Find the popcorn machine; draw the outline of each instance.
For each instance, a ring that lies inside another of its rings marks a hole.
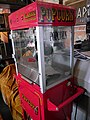
[[[73,52],[74,32],[73,27],[75,24],[75,10],[72,8],[57,4],[48,3],[40,2],[35,2],[22,8],[13,13],[9,16],[9,23],[10,25],[13,48],[13,56],[15,61],[17,74],[16,76],[21,102],[21,103],[23,110],[23,116],[25,120],[27,119],[40,120],[70,120],[71,118],[72,105],[72,101],[85,91],[84,90],[74,85],[73,80]]]

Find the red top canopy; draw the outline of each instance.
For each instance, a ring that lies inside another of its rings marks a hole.
[[[76,17],[75,14],[75,9],[73,9],[73,8],[58,4],[55,4],[43,2],[35,2],[33,3],[28,5],[20,9],[15,12],[10,14],[9,17],[9,21],[10,29],[13,30],[27,28],[35,26],[45,25],[60,26],[74,26],[75,24]]]

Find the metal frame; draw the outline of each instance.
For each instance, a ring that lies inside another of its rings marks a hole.
[[[41,93],[45,93],[45,91],[49,89],[62,82],[67,79],[71,78],[73,74],[73,67],[74,59],[73,58],[74,54],[73,49],[74,51],[74,44],[73,46],[74,42],[74,27],[73,26],[71,27],[70,25],[71,30],[71,34],[70,45],[70,61],[71,75],[65,78],[64,78],[57,82],[52,84],[53,85],[46,86],[46,83],[45,70],[44,55],[44,43],[42,39],[43,37],[43,33],[44,35],[43,30],[43,26],[39,26],[39,28],[37,25],[36,29],[37,39],[38,54],[38,61],[39,75],[39,81],[40,85]]]
[[[70,62],[71,72],[72,77],[73,75],[74,63],[74,26],[72,26],[71,29],[71,40],[70,45],[71,43],[70,48]]]
[[[15,56],[15,53],[14,42],[12,35],[13,35],[13,31],[11,29],[11,35],[10,36],[12,40],[12,42],[11,40],[13,52],[12,57],[14,60],[15,61],[16,73],[18,76],[18,71],[17,64]]]
[[[39,75],[39,84],[40,82],[41,93],[44,93],[46,88],[45,74],[45,69],[44,56],[44,51],[43,47],[44,49],[44,44],[42,39],[43,37],[43,27],[42,26],[38,27],[37,25],[36,30],[36,35],[37,33],[36,37],[37,35],[37,40],[38,54],[38,61]]]

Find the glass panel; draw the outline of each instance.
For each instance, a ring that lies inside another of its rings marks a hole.
[[[13,31],[12,35],[14,42],[15,52],[17,64],[19,73],[20,73],[27,78],[38,84],[38,71],[37,56],[37,45],[35,32],[35,28],[29,28],[31,29],[21,30]]]
[[[44,42],[44,56],[43,56],[45,61],[44,62],[45,67],[46,85],[48,86],[54,84],[61,81],[61,82],[65,80],[71,75],[70,56],[71,55],[70,51],[70,47],[71,43],[70,44],[71,38],[71,27],[66,27],[60,26],[56,27],[46,26],[42,26],[43,30],[42,32],[44,37],[42,39]],[[39,77],[38,70],[38,66],[39,60],[38,62],[37,47],[37,41],[36,30],[34,27],[25,30],[21,30],[13,31],[13,37],[15,49],[15,53],[18,67],[19,74],[20,73],[27,78],[32,81],[38,84],[39,84],[38,75]]]
[[[67,26],[63,27],[62,26],[60,27],[46,27],[42,28],[44,29],[44,50],[45,64],[45,68],[46,82],[47,86],[59,81],[63,81],[67,79],[71,74],[70,61],[70,47],[71,43],[70,45],[71,35],[71,27],[65,27]]]

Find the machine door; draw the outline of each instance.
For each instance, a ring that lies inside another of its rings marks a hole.
[[[38,84],[38,65],[37,50],[37,44],[35,32],[35,27],[31,27],[33,28],[19,30],[13,31],[12,32],[12,36],[14,43],[13,41],[14,48],[14,52],[17,65],[17,69],[19,73],[30,81],[34,82]]]
[[[21,102],[21,104],[24,110],[28,112],[26,113],[31,117],[29,118],[33,118],[33,120],[40,120],[40,100],[39,96],[36,95],[38,94],[34,94],[37,92],[34,91],[33,93],[33,90],[28,89],[30,88],[30,84],[27,82],[22,80],[18,80],[19,82],[18,83],[19,87],[19,91]]]
[[[46,26],[48,27],[43,27],[44,35],[44,53],[45,69],[46,85],[47,87],[52,86],[61,82],[68,79],[72,74],[72,51],[71,46],[72,48],[71,36],[72,38],[71,33],[71,27],[65,26],[52,27],[48,26],[50,27]]]

